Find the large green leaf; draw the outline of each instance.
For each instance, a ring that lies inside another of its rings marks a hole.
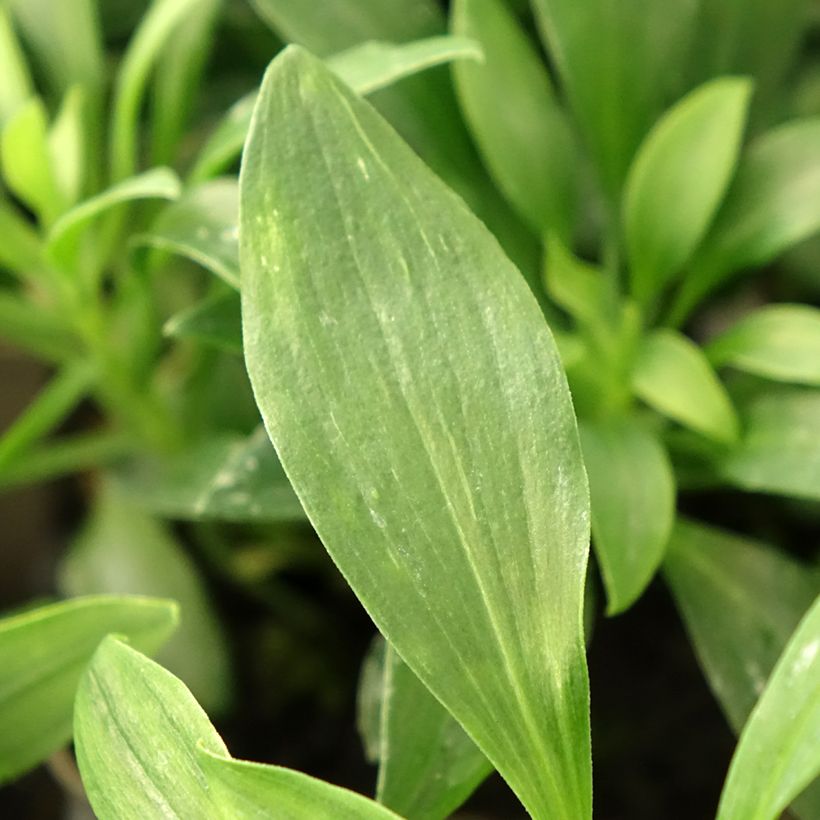
[[[736,441],[739,431],[738,419],[728,394],[711,367],[707,358],[698,346],[682,334],[667,329],[653,332],[645,338],[640,349],[632,379],[635,394],[659,412],[719,442],[730,443]]]
[[[588,534],[587,490],[570,399],[553,340],[526,285],[485,229],[365,102],[353,95],[319,61],[292,47],[276,59],[266,75],[244,157],[241,179],[240,253],[246,362],[263,418],[289,476],[317,532],[385,636],[430,689],[461,722],[535,816],[584,818],[590,814],[588,702],[581,617]]]
[[[747,490],[820,500],[820,390],[802,389],[781,389],[761,392],[740,407],[745,429],[742,441],[719,463],[720,472],[730,483]]]
[[[820,209],[817,205],[820,196],[820,117],[784,124],[758,138],[741,160],[735,180],[709,234],[692,262],[691,269],[682,283],[673,314],[673,321],[681,322],[702,297],[721,284],[735,271],[765,264],[790,247],[820,230]]]
[[[775,820],[793,799],[820,774],[820,598],[819,596],[788,643],[744,729],[730,767],[718,810],[718,820]]]
[[[96,816],[102,820],[143,820],[156,817],[228,820],[275,817],[279,820],[397,820],[394,814],[364,797],[286,769],[232,760],[221,738],[185,685],[168,671],[111,636],[102,642],[77,691],[74,724],[77,758],[85,790]]]
[[[0,620],[0,783],[21,774],[48,757],[71,739],[72,711],[75,692],[83,671],[101,640],[110,632],[126,635],[137,646],[151,653],[161,646],[173,630],[177,621],[177,608],[172,602],[141,598],[98,596],[53,604]]]
[[[112,486],[105,486],[99,496],[90,517],[62,560],[59,570],[61,588],[69,595],[100,593],[134,593],[172,598],[180,605],[180,627],[158,655],[157,659],[185,681],[201,702],[214,712],[224,708],[230,695],[230,669],[225,639],[199,571],[170,533],[157,521],[131,504]]]
[[[695,3],[644,0],[616,3],[608,0],[532,0],[548,48],[556,63],[580,127],[597,162],[605,189],[613,201],[617,198],[634,152],[666,101],[678,91],[679,76],[688,53],[689,39],[697,8]]]
[[[453,69],[459,100],[485,162],[512,205],[537,234],[542,235],[549,229],[556,231],[564,240],[570,240],[576,215],[578,157],[566,116],[555,96],[547,70],[536,50],[514,17],[499,0],[459,0],[453,7],[452,29],[456,33],[473,38],[480,44],[484,55],[483,62],[461,61],[454,64]]]
[[[379,764],[377,799],[401,815],[422,820],[438,820],[449,816],[492,770],[492,766],[462,728],[380,635],[364,663],[359,693],[359,721],[368,755]]]
[[[134,501],[161,516],[186,520],[269,521],[303,519],[304,513],[284,473],[274,450],[262,427],[248,437],[226,434],[189,446],[184,452],[155,464],[145,464],[125,477],[125,488]]]
[[[682,99],[659,120],[642,144],[629,173],[624,196],[624,224],[634,295],[644,305],[658,295],[671,278],[681,270],[704,236],[733,176],[740,148],[751,90],[750,81],[740,78],[722,78],[703,85]]]
[[[734,732],[739,735],[766,684],[766,680],[798,623],[820,589],[820,581],[815,571],[773,548],[727,532],[679,518],[673,533],[664,565],[664,575],[670,586],[707,680]],[[808,790],[794,806],[806,820],[820,816],[820,789],[820,784]]]
[[[800,383],[820,387],[820,310],[811,306],[778,304],[764,307],[746,316],[709,344],[706,351],[714,366],[730,366],[755,375],[780,381]]]
[[[625,610],[638,598],[653,577],[662,560],[674,519],[675,507],[675,485],[671,466],[665,450],[655,436],[636,421],[585,421],[581,426],[581,440],[590,488],[592,530],[595,548],[607,593],[609,614],[616,614]]]

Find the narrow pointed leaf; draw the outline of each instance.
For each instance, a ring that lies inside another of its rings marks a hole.
[[[135,245],[147,245],[182,255],[210,270],[235,289],[239,289],[238,243],[238,186],[235,179],[225,177],[206,182],[187,191],[177,200],[163,210],[149,230],[134,239]]]
[[[736,178],[716,219],[682,284],[673,319],[681,322],[701,298],[724,282],[736,271],[764,265],[792,246],[820,231],[820,208],[816,205],[820,197],[820,117],[792,122],[778,127],[757,138],[740,161]]]
[[[86,116],[86,100],[82,86],[74,86],[65,93],[60,109],[48,136],[50,158],[55,171],[56,180],[63,198],[67,206],[73,206],[82,195],[86,172],[86,126],[84,120]]]
[[[719,464],[720,472],[729,483],[747,490],[820,500],[820,390],[800,389],[785,389],[776,391],[765,391],[748,401],[741,409],[744,426],[744,434],[740,443]]]
[[[164,324],[163,333],[167,336],[178,339],[187,339],[231,353],[242,354],[240,302],[239,295],[233,291],[217,293],[174,315]]]
[[[32,82],[26,62],[12,25],[9,12],[5,6],[0,6],[0,76],[4,77],[0,88],[0,129],[4,123],[27,98],[32,95]]]
[[[708,345],[706,352],[714,366],[729,366],[765,378],[820,387],[820,310],[809,305],[770,305],[748,315]]]
[[[730,399],[701,349],[693,342],[683,335],[671,330],[657,330],[644,339],[633,374],[632,382],[636,395],[659,412],[700,433],[724,444],[736,441],[739,431],[739,423]]]
[[[453,6],[452,31],[479,42],[484,56],[483,61],[460,61],[454,64],[453,71],[460,103],[485,162],[502,190],[521,216],[539,236],[552,229],[566,241],[570,240],[576,215],[578,157],[566,115],[557,100],[545,66],[533,45],[514,17],[499,0],[461,0]]]
[[[584,818],[590,814],[588,707],[581,615],[588,536],[588,497],[570,399],[553,341],[529,289],[486,230],[367,104],[351,93],[319,61],[292,47],[274,62],[266,75],[244,157],[240,188],[243,330],[246,358],[257,401],[283,464],[317,532],[385,636],[432,691],[460,721],[536,816]],[[305,403],[305,395],[321,396],[321,402]]]
[[[675,483],[668,457],[660,442],[646,429],[634,421],[614,422],[588,422],[581,426],[581,440],[590,487],[592,529],[595,549],[601,568],[608,601],[607,612],[611,615],[624,611],[638,598],[652,579],[662,560],[674,520],[675,504]]]
[[[220,818],[223,814],[199,764],[197,744],[218,753],[227,754],[226,747],[197,702],[181,681],[160,666],[114,637],[109,635],[100,645],[78,688],[74,712],[74,731],[77,760],[86,794],[98,820],[143,820],[154,817],[185,818]]]
[[[110,632],[126,635],[135,645],[148,652],[157,650],[172,632],[177,622],[177,608],[172,602],[143,598],[97,596],[53,604],[0,620],[0,783],[16,776],[35,766],[71,740],[74,696],[83,671],[101,640]]]
[[[820,597],[818,597],[788,643],[743,731],[731,765],[718,810],[718,820],[775,820],[794,798],[820,774]]]
[[[722,78],[705,84],[687,95],[661,118],[642,144],[629,173],[624,196],[624,228],[631,270],[633,292],[641,303],[648,304],[683,267],[704,236],[733,176],[741,144],[751,90],[750,81],[740,78]]]
[[[664,564],[664,575],[671,589],[707,681],[735,734],[739,735],[763,690],[770,673],[799,622],[820,590],[820,582],[814,569],[801,564],[773,547],[679,517],[674,530]],[[820,816],[820,784],[816,784],[795,801],[794,810],[806,820]]]
[[[547,244],[544,273],[544,282],[546,290],[555,303],[565,310],[580,323],[592,327],[603,324],[611,306],[611,295],[605,275],[601,269],[578,258],[555,235],[550,235]]]
[[[225,639],[199,571],[167,529],[131,503],[114,486],[105,486],[89,518],[60,563],[59,572],[60,587],[68,595],[100,594],[140,594],[172,598],[180,606],[180,625],[175,634],[156,656],[157,660],[182,679],[204,705],[215,712],[224,709],[230,695],[230,670]]]
[[[221,808],[224,820],[258,820],[268,817],[284,820],[400,820],[396,814],[366,797],[290,769],[233,759],[223,754],[215,753],[205,748],[198,748],[198,760],[209,786]]]

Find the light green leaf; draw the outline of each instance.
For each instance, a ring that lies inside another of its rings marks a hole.
[[[127,594],[132,593],[171,598],[180,605],[180,627],[157,656],[158,661],[181,678],[205,706],[214,711],[223,710],[230,696],[230,668],[225,639],[199,571],[167,529],[131,503],[115,487],[106,485],[98,496],[89,518],[61,562],[59,569],[60,589],[72,596],[97,593]]]
[[[671,531],[675,512],[675,485],[673,472],[664,448],[653,434],[634,420],[604,422],[585,422],[580,426],[582,448],[590,486],[592,531],[595,549],[601,568],[608,601],[607,612],[612,615],[625,611],[640,596],[660,566]]]
[[[74,205],[82,194],[85,177],[86,150],[84,117],[86,113],[85,96],[82,86],[74,85],[65,93],[61,107],[48,135],[49,154],[58,186],[67,208]]]
[[[39,98],[32,98],[17,109],[16,113],[7,120],[0,135],[0,155],[5,181],[9,188],[19,199],[33,210],[46,225],[54,221],[67,204],[60,193],[48,145],[46,110]]]
[[[210,789],[199,763],[197,744],[218,753],[227,753],[226,747],[197,702],[182,682],[160,666],[110,635],[100,645],[77,690],[74,713],[74,731],[77,760],[87,797],[98,820],[145,820],[149,818],[222,818],[218,800]]]
[[[777,304],[764,307],[748,315],[708,345],[705,351],[714,366],[730,366],[749,373],[774,380],[820,386],[820,310],[806,305]]]
[[[77,344],[68,331],[58,315],[14,294],[0,290],[0,338],[14,346],[31,353],[36,356],[50,361],[63,362],[77,352]],[[2,227],[2,218],[0,218],[0,231]]]
[[[85,231],[97,217],[117,206],[130,201],[142,199],[176,199],[180,192],[180,182],[175,173],[168,168],[156,168],[120,182],[99,194],[82,202],[63,215],[50,231],[47,242],[47,250],[52,260],[67,267],[76,266],[80,242]]]
[[[735,271],[765,265],[789,248],[820,230],[820,160],[820,117],[792,122],[778,127],[758,138],[741,160],[735,180],[713,226],[692,263],[691,269],[682,283],[674,308],[672,320],[680,324],[703,297],[728,279]]]
[[[148,509],[163,517],[198,520],[261,521],[298,520],[304,517],[300,503],[294,494],[264,430],[260,427],[251,437],[225,435],[188,447],[185,452],[157,464],[147,464],[134,474],[126,477],[126,488],[133,499]]]
[[[820,588],[815,571],[772,547],[679,517],[673,532],[664,566],[664,575],[670,587],[708,683],[735,734],[740,733],[763,689],[771,671],[802,616],[811,605]],[[793,808],[806,820],[820,816],[820,788],[819,784],[806,791]]]
[[[482,62],[460,61],[454,64],[453,71],[460,104],[486,164],[501,189],[521,216],[539,236],[552,229],[566,241],[570,240],[576,215],[578,157],[566,116],[555,96],[546,67],[526,34],[500,0],[461,0],[453,5],[452,28],[454,33],[476,39],[485,57]]]
[[[729,483],[747,490],[820,500],[820,390],[783,389],[778,391],[764,391],[741,407],[745,431],[742,440],[719,465],[720,472]]]
[[[42,269],[42,260],[40,239],[33,226],[11,202],[0,197],[0,234],[3,238],[0,248],[0,265],[9,268],[25,278],[31,278]]]
[[[676,96],[679,90],[679,76],[687,58],[691,32],[697,12],[697,4],[664,0],[631,0],[627,3],[614,3],[608,0],[532,0],[549,52],[555,61],[580,128],[599,167],[603,187],[613,202],[617,201],[623,180],[636,149],[667,100]]]
[[[101,640],[110,632],[126,634],[133,643],[148,652],[154,652],[167,638],[177,623],[177,608],[172,602],[149,599],[100,596],[53,604],[0,620],[0,770],[0,783],[16,776],[35,766],[70,740],[74,695],[83,671]]]
[[[239,202],[238,185],[235,178],[225,177],[205,182],[187,191],[176,201],[164,208],[149,230],[134,239],[134,245],[147,245],[182,255],[210,270],[233,288],[239,289],[238,240],[238,218]]]
[[[0,86],[0,129],[4,123],[33,92],[33,86],[26,61],[10,20],[9,12],[4,5],[0,5],[0,77],[4,78]]]
[[[642,144],[629,173],[624,194],[624,229],[631,270],[633,292],[641,304],[649,304],[683,267],[705,235],[732,178],[740,149],[752,86],[745,78],[720,78],[700,86],[671,108],[657,123]]]
[[[738,419],[728,394],[711,367],[705,355],[695,343],[678,332],[670,330],[658,330],[644,338],[631,380],[636,395],[657,411],[706,436],[723,443],[731,443],[737,440],[739,429]]]
[[[279,820],[400,820],[394,813],[357,793],[327,783],[299,772],[285,768],[233,759],[223,754],[215,753],[206,748],[198,747],[198,760],[211,790],[222,809],[221,817],[227,820],[262,820],[275,817]]]
[[[544,283],[546,291],[556,304],[565,310],[579,322],[592,327],[603,324],[613,308],[613,298],[604,273],[601,269],[578,258],[554,235],[549,235],[547,243],[544,270]]]
[[[583,818],[591,814],[587,686],[581,613],[588,538],[588,496],[571,404],[555,346],[532,294],[484,227],[372,110],[303,50],[289,47],[267,71],[245,152],[240,187],[243,330],[248,371],[269,433],[315,529],[382,632],[421,679],[465,727],[535,816]]]
[[[179,339],[187,339],[231,353],[242,354],[242,339],[240,305],[240,298],[235,291],[216,293],[171,317],[164,325],[163,332],[166,336]]]
[[[60,424],[86,394],[93,382],[95,374],[94,369],[88,362],[81,359],[71,361],[57,374],[18,418],[0,436],[0,473],[29,447]]]
[[[775,820],[793,799],[820,774],[820,597],[818,597],[790,640],[772,673],[765,689],[742,732],[730,768],[719,805],[718,820]]]
[[[401,815],[419,820],[440,820],[454,812],[493,769],[490,763],[456,721],[385,641],[380,636],[372,647],[364,665],[360,689],[360,724],[367,724],[365,740],[373,761],[379,763],[376,799]]]

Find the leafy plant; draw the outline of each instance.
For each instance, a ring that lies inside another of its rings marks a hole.
[[[705,676],[739,741],[717,811],[718,820],[820,815],[820,697],[817,545],[790,556],[789,533],[816,525],[820,486],[820,324],[814,235],[820,228],[820,133],[816,109],[791,95],[789,77],[807,82],[812,68],[797,46],[810,25],[803,0],[772,10],[765,3],[566,0],[455,0],[446,16],[433,0],[335,0],[321,4],[262,1],[153,0],[108,74],[110,43],[121,42],[108,0],[13,0],[0,7],[0,233],[0,336],[52,368],[51,380],[0,437],[0,488],[9,489],[70,474],[87,474],[87,519],[53,575],[70,599],[0,620],[0,780],[16,778],[73,740],[85,794],[98,817],[445,818],[495,769],[534,818],[592,817],[592,761],[586,641],[592,641],[598,571],[611,617],[632,608],[660,573],[674,598]],[[343,643],[333,617],[289,575],[304,571],[333,585],[335,571],[312,549],[316,535],[381,634],[362,664],[358,719],[366,753],[379,767],[375,801],[287,768],[235,759],[206,715],[230,716],[249,678],[271,668],[277,689],[321,692],[328,656]],[[214,589],[226,589],[228,603],[263,612],[247,638],[225,628],[232,612]],[[216,70],[207,57],[229,41]],[[764,512],[750,517],[747,492]]]

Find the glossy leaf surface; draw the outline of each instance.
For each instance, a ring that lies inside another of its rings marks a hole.
[[[378,625],[421,679],[462,723],[536,816],[584,818],[590,814],[588,707],[581,615],[588,536],[587,491],[568,391],[551,336],[527,286],[485,229],[366,103],[354,96],[319,61],[292,47],[271,64],[264,83],[245,153],[240,185],[242,293],[246,361],[263,418],[289,476],[317,532]],[[304,244],[308,224],[314,241]]]
[[[35,766],[71,739],[74,696],[83,671],[101,640],[110,632],[126,635],[137,646],[148,652],[157,650],[173,631],[177,621],[177,608],[172,602],[149,599],[96,596],[53,604],[0,620],[0,781],[5,781]]]

